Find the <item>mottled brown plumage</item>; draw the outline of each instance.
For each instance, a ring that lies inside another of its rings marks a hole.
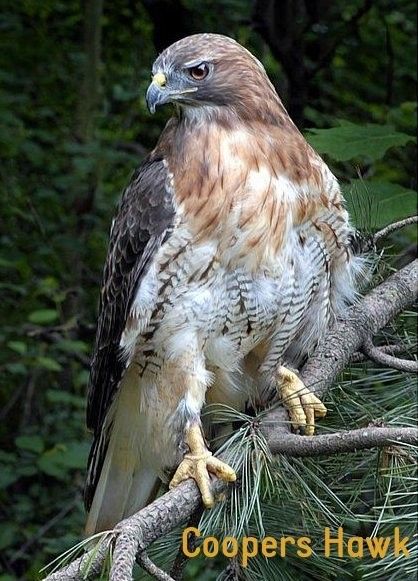
[[[291,121],[259,61],[233,40],[219,35],[193,35],[174,44],[160,55],[153,66],[154,77],[147,94],[150,110],[165,103],[175,103],[176,114],[166,126],[154,151],[137,171],[124,194],[113,225],[104,275],[98,329],[89,387],[88,422],[94,433],[85,498],[89,514],[87,532],[108,528],[149,501],[157,479],[180,464],[172,485],[190,476],[197,479],[205,504],[212,504],[208,472],[232,481],[234,470],[210,457],[202,437],[200,411],[205,401],[223,402],[242,410],[248,401],[258,401],[276,386],[287,403],[293,424],[312,434],[315,416],[325,415],[325,408],[301,383],[294,371],[310,352],[332,320],[355,295],[354,279],[359,267],[350,250],[353,235],[337,181],[320,157],[314,152]]]

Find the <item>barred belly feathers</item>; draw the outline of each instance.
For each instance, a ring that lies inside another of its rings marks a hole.
[[[97,336],[89,389],[88,424],[94,433],[85,498],[88,511],[87,534],[108,529],[152,500],[159,480],[179,466],[172,484],[191,476],[196,479],[206,505],[211,505],[209,472],[233,481],[233,469],[209,456],[202,432],[200,413],[205,402],[224,402],[242,411],[247,402],[260,401],[265,390],[290,384],[328,326],[356,296],[355,281],[361,269],[361,260],[353,256],[352,243],[354,235],[336,178],[292,123],[260,63],[234,40],[218,35],[202,34],[183,39],[162,52],[153,67],[154,78],[147,95],[149,108],[173,101],[177,114],[168,122],[157,145],[133,177],[122,198],[112,229],[104,276]],[[208,459],[204,476],[186,468],[204,454]],[[305,427],[307,433],[313,433],[313,414],[301,411],[303,420],[294,428]],[[315,416],[325,415],[325,407],[312,395]]]

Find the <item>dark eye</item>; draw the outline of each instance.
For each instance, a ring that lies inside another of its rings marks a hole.
[[[199,64],[199,65],[192,67],[188,69],[189,74],[194,80],[198,80],[198,81],[202,80],[207,76],[209,72],[209,68],[207,64],[203,63]]]

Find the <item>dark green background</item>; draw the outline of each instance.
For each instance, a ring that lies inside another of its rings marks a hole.
[[[168,44],[190,33],[210,31],[232,35],[261,59],[293,118],[341,179],[356,223],[368,231],[397,218],[412,214],[415,209],[415,128],[416,120],[415,5],[413,1],[322,0],[304,1],[184,0],[102,1],[2,0],[0,21],[1,227],[0,267],[1,271],[0,434],[0,519],[0,580],[35,579],[41,566],[80,539],[84,518],[81,496],[90,437],[84,428],[85,396],[89,356],[94,335],[99,287],[111,217],[121,192],[135,167],[155,142],[169,114],[168,108],[151,117],[146,110],[144,98],[154,57]],[[414,253],[411,229],[397,235],[393,255]]]

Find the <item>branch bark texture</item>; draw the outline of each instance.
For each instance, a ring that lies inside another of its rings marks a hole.
[[[378,347],[374,346],[370,336],[365,342],[363,346],[363,351],[368,357],[371,360],[378,364],[410,373],[418,373],[418,362],[413,360],[401,359],[383,351]]]
[[[273,432],[269,439],[269,446],[272,453],[295,457],[309,457],[323,455],[330,455],[351,452],[358,450],[368,449],[372,447],[382,447],[399,444],[418,444],[418,433],[416,428],[399,428],[377,427],[373,427],[351,430],[346,432],[332,433],[324,435],[300,437],[294,434],[288,434],[285,440],[279,432],[276,436]]]

